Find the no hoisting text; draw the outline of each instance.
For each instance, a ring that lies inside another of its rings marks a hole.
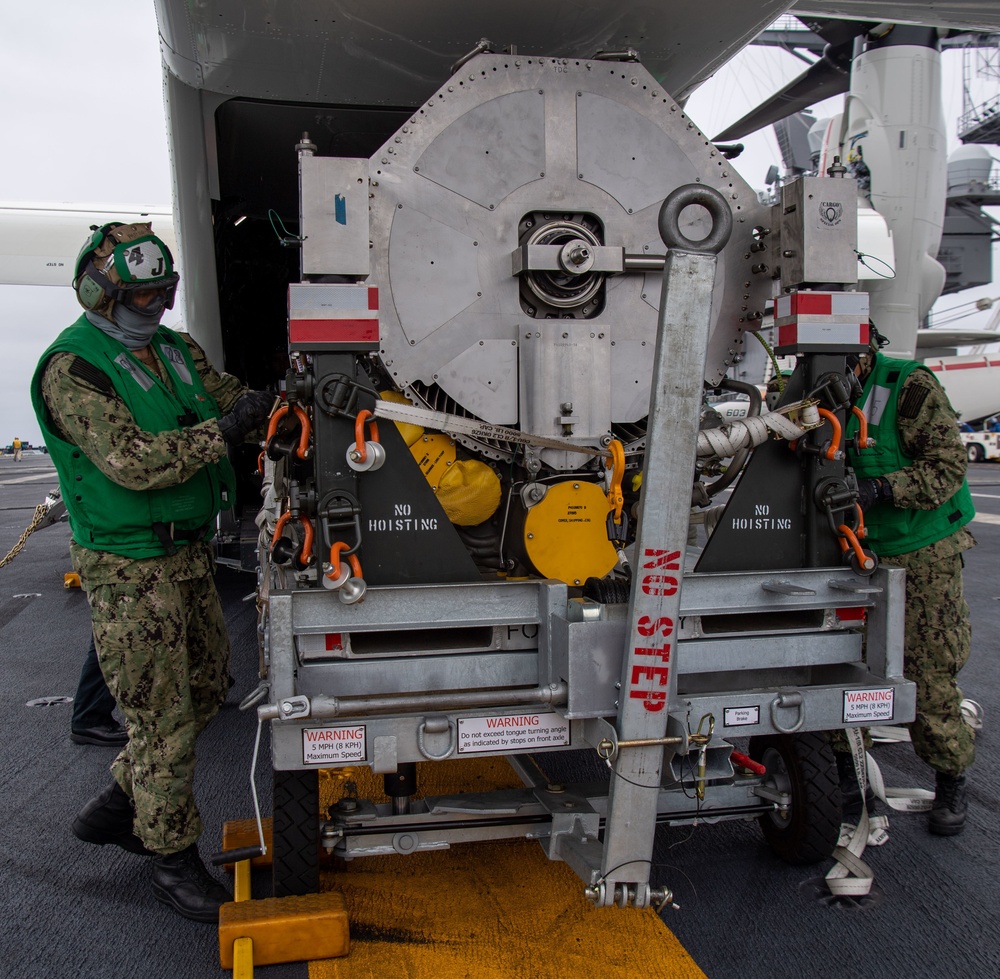
[[[393,513],[391,517],[369,517],[367,523],[368,532],[418,533],[439,530],[438,518],[433,516],[420,516],[413,513],[411,503],[396,503],[393,508]]]
[[[736,531],[781,530],[792,530],[792,518],[771,515],[769,504],[756,504],[753,516],[735,516],[731,518],[731,528]]]

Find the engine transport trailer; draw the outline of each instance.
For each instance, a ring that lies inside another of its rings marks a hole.
[[[299,171],[301,280],[288,288],[289,373],[260,458],[265,504],[259,518],[261,687],[245,702],[270,729],[274,775],[273,874],[276,896],[315,891],[323,850],[345,859],[528,836],[575,870],[593,904],[646,907],[669,901],[670,888],[650,886],[650,862],[656,825],[755,817],[775,852],[793,863],[825,859],[837,845],[841,798],[826,730],[913,719],[914,687],[902,677],[902,571],[880,568],[868,550],[845,438],[855,387],[844,358],[868,345],[867,296],[856,289],[856,185],[838,173],[788,183],[778,206],[766,207],[631,52],[590,61],[494,53],[484,41],[370,159],[319,156],[307,133],[295,148]],[[757,389],[726,378],[774,295],[780,353],[799,357],[776,411],[762,414]],[[523,780],[524,789],[425,798],[420,789],[424,765],[503,756]],[[383,776],[388,805],[350,791],[320,811],[319,770],[356,766]],[[554,785],[539,769],[563,752],[589,753],[609,775],[606,782]],[[705,390],[748,393],[751,417],[722,428],[698,430]],[[707,541],[692,526],[729,495]]]

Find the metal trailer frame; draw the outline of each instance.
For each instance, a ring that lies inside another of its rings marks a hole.
[[[676,658],[677,694],[665,715],[667,736],[678,743],[654,748],[664,759],[663,783],[648,792],[656,809],[652,824],[622,818],[612,810],[608,784],[550,787],[522,757],[526,753],[590,748],[610,764],[628,753],[629,730],[622,726],[621,677],[628,608],[569,598],[565,584],[546,581],[371,588],[364,603],[345,608],[329,591],[298,589],[270,594],[271,703],[259,712],[271,721],[273,765],[283,771],[318,767],[303,760],[306,732],[329,730],[360,732],[364,758],[336,765],[369,765],[375,773],[393,773],[401,763],[488,756],[506,756],[526,781],[526,790],[423,799],[404,813],[394,813],[391,806],[364,804],[334,814],[323,830],[324,844],[346,858],[439,849],[461,842],[514,837],[539,838],[551,858],[565,860],[591,888],[607,884],[605,849],[614,845],[618,862],[649,859],[655,823],[751,817],[789,806],[789,798],[768,791],[766,778],[733,771],[729,738],[843,728],[846,693],[892,690],[895,719],[913,716],[915,686],[902,678],[903,571],[885,567],[863,581],[845,567],[746,574],[687,574],[683,578]],[[348,630],[407,633],[415,629],[440,632],[444,646],[453,630],[482,629],[491,636],[484,649],[407,650],[336,657],[299,655],[301,637]],[[567,722],[569,744],[466,750],[457,740],[463,720],[529,713],[551,713]],[[706,747],[704,799],[695,794],[700,746],[693,736],[706,714],[720,721]],[[800,621],[811,615],[821,622],[819,629],[779,627],[782,617]],[[725,627],[732,617],[759,619],[760,632]],[[852,612],[867,613],[866,644]],[[525,637],[537,631],[535,646],[525,646]]]
[[[555,580],[440,581],[365,585],[343,564],[309,587],[283,588],[267,567],[262,641],[269,691],[257,714],[271,725],[273,766],[282,773],[361,764],[387,776],[418,762],[477,756],[506,756],[526,783],[522,790],[419,799],[409,772],[407,789],[379,806],[348,793],[323,818],[318,840],[341,857],[438,849],[454,843],[519,836],[540,839],[549,856],[574,867],[594,904],[644,907],[669,901],[669,890],[650,887],[649,874],[656,825],[708,819],[794,816],[792,795],[772,773],[754,775],[732,764],[733,738],[825,731],[872,721],[849,704],[866,696],[882,705],[879,722],[913,719],[916,687],[903,678],[903,571],[881,568],[868,578],[844,566],[704,572],[686,570],[685,558],[703,381],[733,349],[714,326],[713,301],[725,301],[715,275],[733,226],[733,198],[701,183],[676,188],[659,209],[659,231],[668,249],[663,264],[629,601],[616,604],[587,600]],[[320,556],[336,539],[333,527],[354,527],[353,552],[360,544],[358,493],[369,474],[351,452],[362,359],[375,351],[379,340],[352,348],[334,333],[318,344],[313,375],[289,375],[289,411],[303,412],[295,399],[315,399],[314,458],[287,437],[283,452],[313,466],[315,486],[289,488],[288,517],[312,507]],[[806,565],[836,559],[837,545],[812,506],[847,524],[856,519],[856,492],[837,452],[810,442],[804,448]],[[552,785],[533,768],[528,755],[591,748],[612,773],[607,783]],[[680,214],[695,203],[712,219],[706,238],[695,243],[680,231]],[[819,383],[807,373],[801,384],[828,383],[846,349],[815,350]],[[825,240],[808,245],[809,275],[822,277]],[[313,167],[308,143],[299,146],[304,198]],[[545,94],[585,100],[561,79],[550,82]],[[448,111],[456,124],[473,98],[466,91]],[[672,123],[680,141],[700,138],[678,117]],[[374,283],[388,278],[387,254],[374,262]],[[747,256],[766,246],[742,227]],[[822,190],[849,196],[850,190],[830,179]],[[423,478],[395,492],[427,492]],[[586,72],[587,65],[553,63],[559,70]],[[524,83],[497,76],[501,90]],[[400,170],[397,187],[421,167]],[[373,542],[383,564],[392,550]],[[661,99],[667,119],[677,109]],[[386,173],[373,171],[372,189]]]
[[[684,548],[667,544],[687,537],[688,508],[675,505],[689,485],[697,427],[697,391],[678,399],[676,389],[701,375],[707,330],[677,328],[710,305],[715,255],[673,249],[666,260],[646,460],[647,490],[641,498],[630,602],[613,606],[573,597],[560,581],[520,581],[371,587],[362,603],[344,604],[328,589],[272,590],[268,597],[267,649],[272,701],[258,715],[272,722],[273,766],[287,772],[335,762],[369,765],[375,773],[394,773],[403,764],[474,755],[509,756],[528,786],[521,792],[503,791],[382,805],[345,797],[322,826],[322,843],[343,857],[439,849],[458,842],[519,836],[540,839],[550,858],[564,860],[578,873],[594,903],[644,906],[669,900],[669,891],[650,888],[649,869],[656,823],[754,816],[789,808],[792,799],[764,777],[738,774],[731,763],[732,744],[716,731],[738,736],[830,730],[850,723],[847,695],[875,691],[891,701],[893,718],[910,719],[915,708],[915,686],[902,678],[903,571],[885,568],[866,579],[845,568],[682,574]],[[614,773],[608,785],[551,786],[522,758],[528,752],[573,749],[589,745]],[[672,402],[694,407],[664,423],[661,392],[673,385]],[[476,719],[497,724],[495,738],[484,739]],[[307,636],[337,636],[316,653]],[[519,738],[507,738],[504,717],[518,728]],[[867,659],[858,617],[866,619]],[[540,729],[519,730],[544,719]]]

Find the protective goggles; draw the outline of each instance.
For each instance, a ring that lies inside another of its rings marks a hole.
[[[108,297],[114,301],[143,312],[154,313],[173,305],[180,276],[174,270],[170,252],[155,235],[147,235],[132,241],[117,244],[99,269],[92,263],[91,269],[103,279],[102,284]],[[120,281],[116,283],[108,274],[113,269]]]

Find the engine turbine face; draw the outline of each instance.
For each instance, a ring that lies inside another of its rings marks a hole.
[[[642,424],[648,410],[662,275],[655,260],[666,252],[657,229],[658,208],[675,187],[697,181],[720,190],[732,207],[736,231],[719,257],[706,379],[716,384],[741,351],[743,329],[754,328],[769,295],[770,279],[749,271],[753,227],[767,224],[769,214],[753,192],[640,64],[482,54],[467,62],[370,161],[372,280],[380,286],[381,361],[393,383],[415,401],[539,435],[554,435],[594,446],[616,426]],[[693,205],[682,214],[682,231],[693,240],[709,230],[707,213]],[[463,442],[490,457],[510,459],[510,446]],[[574,405],[568,422],[564,404]]]

